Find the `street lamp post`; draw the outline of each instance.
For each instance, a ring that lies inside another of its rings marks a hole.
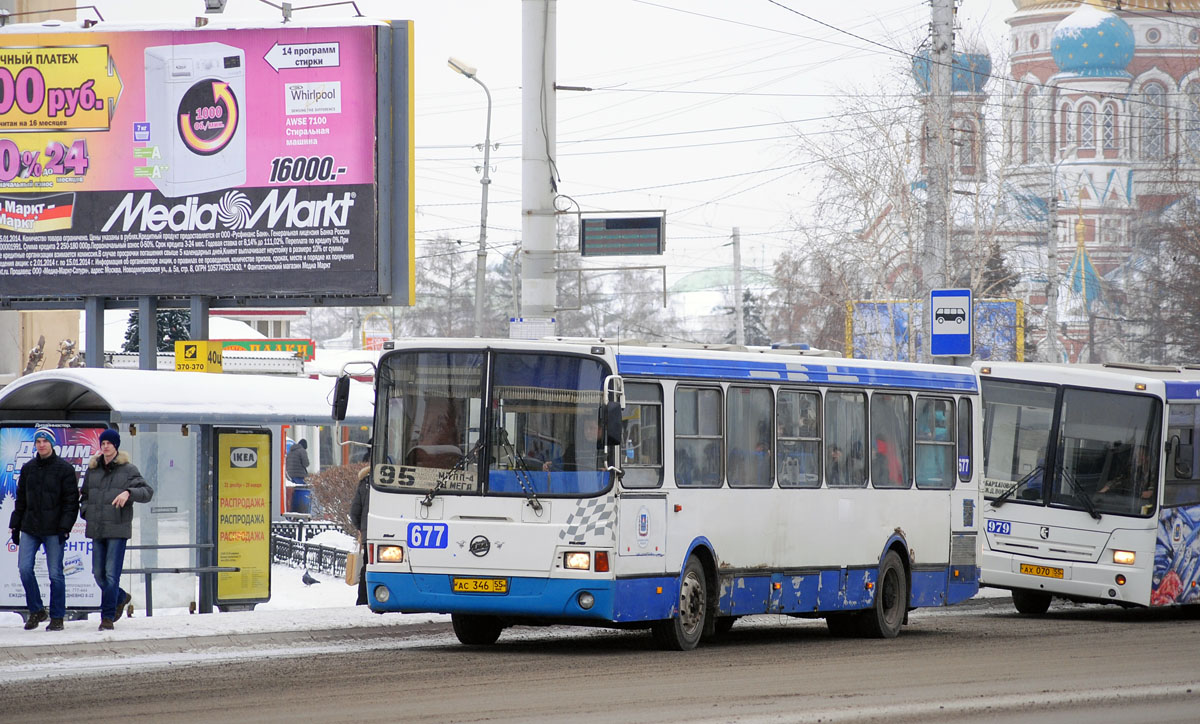
[[[483,151],[481,217],[475,286],[474,335],[481,338],[483,329],[483,301],[486,270],[486,255],[488,188],[490,183],[489,170],[491,144],[490,139],[490,129],[492,109],[492,99],[487,86],[477,78],[477,69],[452,57],[448,59],[449,67],[479,84],[484,91],[487,99],[487,113]]]
[[[1073,143],[1062,150],[1059,158],[1052,166],[1048,204],[1048,216],[1049,224],[1047,242],[1046,339],[1045,362],[1059,362],[1057,338],[1057,321],[1058,293],[1059,289],[1057,249],[1058,243],[1057,218],[1058,200],[1058,175],[1059,167],[1078,147]]]

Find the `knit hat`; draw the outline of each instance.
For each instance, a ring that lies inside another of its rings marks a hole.
[[[111,443],[115,449],[119,449],[121,442],[120,433],[115,429],[106,429],[100,434],[99,439],[100,443],[107,441]]]
[[[45,439],[53,445],[55,441],[53,433],[49,430],[45,428],[40,428],[35,432],[34,439],[35,442],[40,439]]]

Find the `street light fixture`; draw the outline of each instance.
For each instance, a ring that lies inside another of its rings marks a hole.
[[[481,338],[483,329],[483,300],[486,263],[487,213],[488,199],[490,151],[490,129],[492,109],[492,99],[487,86],[477,78],[477,69],[451,56],[447,61],[450,68],[479,84],[484,91],[487,99],[487,110],[482,173],[481,182],[482,190],[480,230],[475,285],[475,302],[474,335]]]

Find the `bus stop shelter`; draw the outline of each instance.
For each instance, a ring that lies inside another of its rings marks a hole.
[[[330,425],[333,379],[88,368],[49,370],[25,376],[0,390],[0,516],[6,525],[13,509],[20,466],[34,455],[33,432],[44,427],[55,433],[57,454],[76,466],[81,485],[90,456],[97,454],[99,433],[106,428],[117,428],[125,451],[156,491],[150,504],[136,505],[126,570],[146,574],[146,596],[149,600],[151,574],[160,605],[190,607],[209,612],[214,604],[233,608],[269,600],[271,502],[283,493],[284,425]],[[84,537],[84,521],[78,520],[68,542],[63,564],[67,575],[67,606],[72,611],[98,610],[100,597],[91,575],[90,542]],[[0,547],[0,609],[24,609],[24,593],[17,574],[16,546]],[[372,425],[372,395],[366,389],[352,393],[346,424]],[[49,590],[43,565],[38,566],[45,600]]]

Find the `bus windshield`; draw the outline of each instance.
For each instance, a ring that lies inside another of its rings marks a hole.
[[[607,489],[609,482],[607,451],[601,417],[604,379],[609,372],[600,361],[579,356],[533,353],[466,351],[414,351],[389,355],[379,369],[379,398],[386,406],[377,416],[376,440],[385,440],[386,452],[372,479],[377,487],[387,490],[441,494],[592,495]],[[485,409],[485,379],[491,380]]]
[[[1150,396],[1063,387],[1059,420],[1053,418],[1059,387],[985,380],[983,386],[985,405],[985,495],[1000,503],[1015,501],[1081,510],[1091,514],[1148,515],[1156,508],[1161,404]]]
[[[488,489],[495,493],[592,495],[607,489],[609,479],[605,439],[600,417],[603,406],[602,384],[607,373],[604,365],[593,359],[563,355],[500,353],[495,356],[491,406],[492,426]]]

